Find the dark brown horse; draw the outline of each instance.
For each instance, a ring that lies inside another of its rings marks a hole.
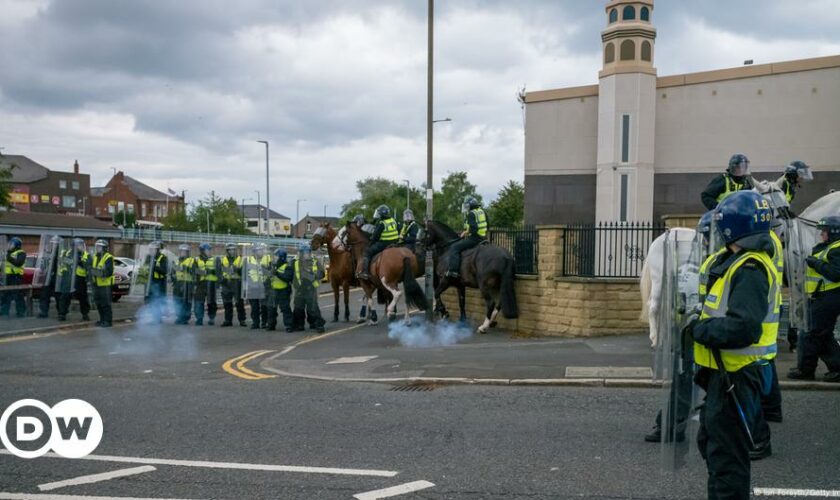
[[[369,324],[375,324],[373,313],[373,291],[380,291],[389,297],[386,313],[389,319],[395,319],[396,315],[395,311],[396,305],[400,297],[404,297],[405,305],[405,322],[410,324],[409,306],[415,306],[424,311],[428,306],[424,292],[414,277],[422,271],[415,256],[409,249],[402,247],[388,247],[376,256],[370,264],[370,280],[360,280],[367,301]],[[369,245],[369,236],[355,223],[350,222],[347,226],[347,243],[356,259],[361,259],[364,251]],[[404,285],[404,292],[400,290],[399,283]]]
[[[345,321],[350,321],[349,296],[349,290],[354,280],[354,268],[352,254],[338,238],[336,230],[331,227],[330,223],[326,222],[321,224],[312,237],[311,244],[312,251],[317,250],[326,245],[330,261],[329,272],[329,279],[334,295],[334,321],[338,322],[340,310],[339,302],[341,290],[344,295]]]

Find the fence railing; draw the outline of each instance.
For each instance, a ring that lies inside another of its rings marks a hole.
[[[161,230],[153,228],[122,228],[121,233],[121,239],[132,241],[147,241],[158,240],[171,243],[192,243],[197,244],[206,242],[215,245],[221,245],[229,243],[264,243],[270,246],[291,249],[295,249],[302,243],[309,243],[309,239],[272,237],[253,235],[232,235],[209,233],[197,233]]]
[[[646,223],[626,223],[612,222],[608,223],[569,225],[565,230],[565,236],[563,240],[563,255],[562,276],[569,276],[603,278],[632,278],[639,277],[651,242],[665,231],[667,227]]]
[[[489,242],[506,249],[513,255],[515,264],[516,274],[531,275],[537,274],[538,270],[539,242],[539,234],[535,227],[531,226],[527,226],[520,228],[491,228],[488,232],[488,238]]]

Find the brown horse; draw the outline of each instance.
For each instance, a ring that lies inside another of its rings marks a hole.
[[[354,268],[352,254],[339,239],[336,231],[331,227],[330,222],[321,224],[314,234],[311,241],[311,247],[314,252],[326,244],[330,261],[329,274],[329,280],[333,291],[335,304],[333,321],[338,322],[340,309],[339,303],[340,297],[340,290],[343,290],[344,297],[345,321],[350,321],[349,296],[349,290],[354,280]]]
[[[360,280],[367,301],[369,324],[375,324],[373,304],[373,292],[378,290],[386,295],[390,296],[386,311],[389,321],[396,318],[395,308],[399,299],[403,296],[405,304],[405,323],[410,324],[409,310],[412,305],[417,307],[421,310],[425,310],[428,306],[424,292],[414,277],[422,271],[415,256],[409,249],[402,247],[388,247],[376,256],[370,264],[370,280]],[[369,245],[369,236],[357,224],[350,222],[347,226],[347,243],[356,259],[361,259],[365,250]],[[399,286],[402,282],[404,286],[404,295]]]

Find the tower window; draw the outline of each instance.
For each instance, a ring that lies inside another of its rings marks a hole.
[[[630,40],[626,40],[621,43],[620,49],[620,58],[622,61],[635,59],[635,45],[634,41]]]
[[[641,59],[644,61],[651,61],[651,53],[652,49],[650,41],[643,41],[641,48]]]
[[[634,20],[635,18],[635,8],[632,6],[627,6],[623,8],[622,19],[625,20]]]
[[[604,60],[605,64],[614,62],[615,58],[615,47],[613,43],[609,42],[605,48],[605,56]]]
[[[617,9],[614,8],[610,11],[609,16],[609,23],[615,23],[618,19],[618,14]]]
[[[620,177],[620,222],[627,222],[628,194],[628,174],[622,174]]]
[[[649,21],[650,19],[650,12],[648,7],[642,7],[640,11],[640,19],[643,21]]]
[[[630,122],[630,115],[626,114],[622,116],[622,129],[621,152],[621,163],[629,163]]]

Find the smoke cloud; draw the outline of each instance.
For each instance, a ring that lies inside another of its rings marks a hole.
[[[389,324],[389,338],[398,341],[402,346],[416,348],[432,347],[453,345],[466,340],[473,335],[473,328],[468,323],[454,323],[441,321],[429,324],[424,318],[412,318],[412,325],[407,325],[400,321],[396,321]]]

